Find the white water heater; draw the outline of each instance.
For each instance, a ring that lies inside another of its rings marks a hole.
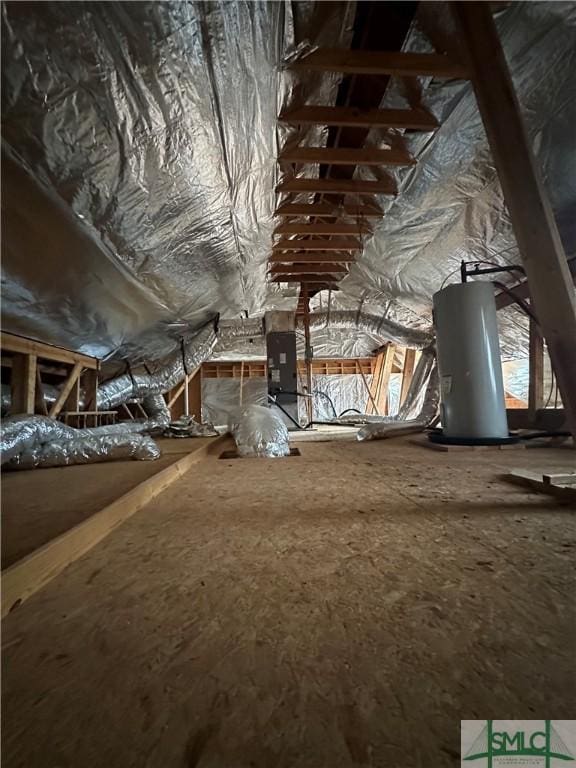
[[[451,438],[487,440],[508,438],[508,430],[494,291],[492,283],[479,281],[450,285],[433,295],[434,319],[437,336],[437,349],[441,394],[441,419],[444,436]]]

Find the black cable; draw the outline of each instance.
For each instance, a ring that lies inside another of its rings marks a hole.
[[[286,417],[300,430],[305,429],[283,408],[271,394],[268,394],[268,399],[285,414]]]
[[[525,313],[538,327],[540,327],[538,320],[528,304],[522,299],[516,296],[512,290],[502,283],[498,281],[492,281],[494,285],[495,285],[512,298],[512,299]]]
[[[357,414],[364,415],[361,411],[355,408],[348,408],[341,412],[336,418],[340,418],[347,413],[352,412],[359,413]]]

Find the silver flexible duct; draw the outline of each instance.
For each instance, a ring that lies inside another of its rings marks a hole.
[[[423,431],[434,419],[438,413],[439,401],[439,392],[438,369],[434,363],[430,374],[421,411],[415,419],[402,419],[393,417],[376,423],[369,423],[360,429],[357,435],[357,440],[362,441],[378,439],[384,439]]]
[[[230,418],[229,429],[235,441],[239,456],[244,457],[256,457],[271,458],[288,456],[290,452],[288,430],[282,419],[268,407],[257,405],[250,405],[236,411]]]
[[[309,316],[310,322],[310,330],[324,330],[327,326],[348,329],[356,329],[368,333],[385,341],[389,341],[399,345],[416,349],[422,349],[430,345],[433,340],[433,335],[427,332],[403,326],[382,316],[343,310],[329,312],[314,313]],[[298,330],[304,330],[304,319],[298,316],[296,325]]]
[[[210,357],[217,342],[217,336],[214,328],[211,324],[204,327],[194,338],[183,353],[179,351],[172,354],[166,363],[155,372],[151,374],[125,374],[102,385],[98,391],[97,404],[99,410],[112,410],[121,404],[133,399],[139,400],[148,396],[161,394],[170,390],[185,378],[186,372],[191,372]]]
[[[64,441],[52,442],[37,446],[13,458],[8,465],[8,469],[22,469],[45,468],[104,462],[122,459],[153,460],[160,458],[160,451],[153,439],[147,436],[132,434],[110,435],[92,435]]]

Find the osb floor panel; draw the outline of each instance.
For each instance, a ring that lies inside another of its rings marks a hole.
[[[122,461],[110,463],[26,471],[3,472],[1,477],[2,495],[1,516],[2,528],[1,556],[3,569],[7,567],[100,510],[140,483],[178,460],[184,454],[198,448],[210,438],[189,439],[158,439],[162,454],[158,461]]]
[[[496,479],[505,466],[552,468],[572,463],[574,455],[561,450],[504,451],[468,454],[435,453],[402,441],[371,443],[300,444],[302,456],[278,460],[205,460],[12,614],[4,622],[3,766],[10,768],[332,768],[358,766],[439,768],[459,764],[459,719],[571,717],[575,703],[575,522],[571,508]]]

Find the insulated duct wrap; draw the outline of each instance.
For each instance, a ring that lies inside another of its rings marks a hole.
[[[133,399],[139,400],[154,395],[159,395],[168,391],[184,379],[185,375],[191,373],[200,365],[210,357],[217,342],[217,336],[214,328],[211,324],[204,327],[187,346],[184,352],[180,351],[173,353],[165,364],[160,366],[156,372],[149,374],[125,374],[104,384],[99,388],[97,401],[99,410],[112,410],[121,404]],[[159,400],[153,401],[149,400],[149,403],[159,405]]]
[[[23,452],[31,449],[35,446],[50,442],[71,440],[78,434],[76,430],[48,417],[24,415],[12,416],[2,420],[0,446],[0,460],[2,465],[16,457]]]
[[[288,456],[290,453],[288,429],[282,419],[267,407],[256,405],[251,405],[237,411],[232,417],[229,424],[229,429],[235,441],[239,456],[247,458],[274,458]]]
[[[383,316],[360,313],[354,311],[338,310],[330,313],[326,312],[313,313],[309,316],[311,333],[315,330],[322,330],[327,326],[337,328],[356,329],[382,339],[410,348],[421,349],[429,345],[433,339],[433,335],[424,331],[409,328],[401,325]],[[304,331],[304,319],[298,316],[297,321],[297,330]]]
[[[384,439],[422,431],[432,423],[438,414],[440,396],[437,364],[434,361],[424,396],[423,405],[417,417],[412,419],[404,419],[391,417],[382,419],[378,422],[369,423],[360,429],[357,435],[357,440],[362,441],[378,439]]]
[[[160,458],[160,450],[152,438],[146,436],[133,434],[127,435],[96,435],[58,442],[50,442],[33,448],[12,459],[8,465],[8,469],[19,469],[48,468],[111,461],[123,459],[146,460],[154,460]]]

